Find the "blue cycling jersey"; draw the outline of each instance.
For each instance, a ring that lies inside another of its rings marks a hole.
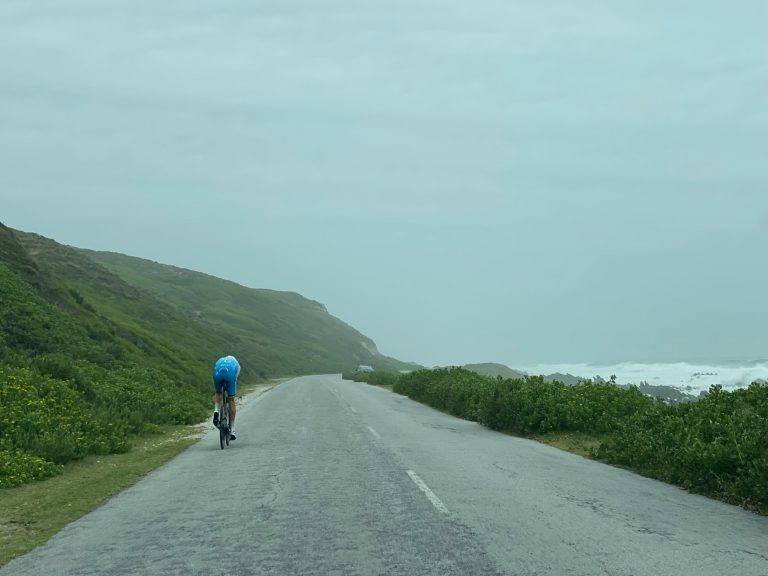
[[[232,355],[220,358],[216,362],[213,370],[214,388],[217,393],[222,393],[224,382],[226,382],[229,396],[235,396],[237,379],[241,368],[238,362]]]

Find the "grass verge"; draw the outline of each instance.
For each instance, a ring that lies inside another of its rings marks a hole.
[[[157,427],[159,433],[131,438],[132,450],[128,453],[103,456],[89,456],[81,460],[66,465],[61,475],[45,480],[0,490],[0,566],[44,543],[69,523],[89,513],[111,497],[134,484],[140,479],[196,442],[199,437],[200,425],[187,426],[177,425]],[[280,381],[273,381],[267,384],[242,386],[239,396],[270,387]]]
[[[79,518],[97,507],[110,497],[133,484],[145,475],[176,455],[196,441],[192,434],[193,426],[168,426],[160,428],[162,433],[132,438],[133,448],[129,453],[103,456],[90,456],[67,465],[60,476],[0,491],[0,567],[14,558],[42,544],[69,523]]]
[[[598,436],[577,432],[552,432],[547,434],[533,435],[531,439],[581,456],[593,459],[604,438]]]

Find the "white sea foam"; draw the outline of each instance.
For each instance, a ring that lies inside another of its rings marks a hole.
[[[571,374],[578,377],[591,378],[598,376],[606,379],[615,374],[619,384],[636,384],[643,382],[653,385],[670,386],[691,394],[695,394],[708,390],[711,385],[720,384],[725,389],[734,389],[747,386],[757,380],[768,380],[768,362],[753,363],[746,365],[713,365],[682,363],[652,364],[628,362],[614,365],[596,364],[543,364],[528,366],[511,366],[514,368],[533,375],[559,373]]]

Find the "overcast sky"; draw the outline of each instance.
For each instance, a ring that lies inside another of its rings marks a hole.
[[[717,361],[768,358],[768,2],[711,0],[480,0],[0,0],[0,221],[80,247],[117,251],[210,273],[251,286],[301,292],[374,339],[383,353],[431,365],[494,360],[514,365],[548,362]]]

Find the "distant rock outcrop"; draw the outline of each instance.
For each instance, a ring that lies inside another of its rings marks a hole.
[[[576,385],[586,380],[587,379],[568,374],[558,373],[554,373],[544,377],[545,382],[559,382],[563,384],[571,386]]]
[[[522,372],[514,370],[505,365],[497,363],[480,363],[478,364],[468,364],[462,367],[465,369],[485,376],[509,378],[515,379],[524,377],[527,375]]]

